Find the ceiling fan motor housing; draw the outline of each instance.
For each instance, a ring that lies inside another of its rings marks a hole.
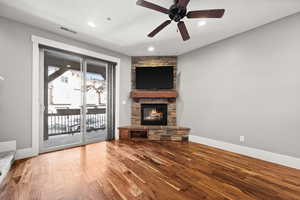
[[[170,19],[176,21],[174,22],[179,22],[180,20],[186,16],[187,10],[186,8],[182,7],[180,7],[176,4],[175,4],[171,6],[169,10],[169,15]]]

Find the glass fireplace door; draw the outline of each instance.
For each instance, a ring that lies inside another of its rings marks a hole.
[[[167,124],[168,108],[167,104],[141,104],[141,125],[153,125],[166,126]]]

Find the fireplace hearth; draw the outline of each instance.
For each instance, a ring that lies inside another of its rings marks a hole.
[[[167,125],[168,109],[168,105],[166,104],[141,104],[141,125],[156,125],[165,126]]]

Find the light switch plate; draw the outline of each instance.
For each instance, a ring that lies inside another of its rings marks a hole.
[[[245,142],[245,136],[240,136],[240,142],[243,142],[241,143]]]

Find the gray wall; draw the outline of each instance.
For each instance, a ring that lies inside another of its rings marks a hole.
[[[32,34],[62,42],[109,55],[121,58],[120,103],[120,125],[126,125],[130,123],[130,107],[128,99],[130,90],[130,78],[131,58],[127,56],[112,52],[101,48],[63,37],[58,35],[9,20],[0,17],[0,76],[5,77],[6,81],[0,81],[0,142],[12,140],[17,140],[17,148],[19,149],[31,147],[31,89],[32,67],[32,47],[31,36]],[[127,100],[127,104],[122,106],[121,102],[123,100]]]
[[[292,156],[300,157],[300,33],[300,13],[231,38],[197,50],[179,57],[178,63],[180,75],[179,91],[180,95],[178,106],[178,117],[179,123],[192,128],[192,134],[199,136],[247,146]],[[245,136],[245,144],[239,142],[239,136]]]

